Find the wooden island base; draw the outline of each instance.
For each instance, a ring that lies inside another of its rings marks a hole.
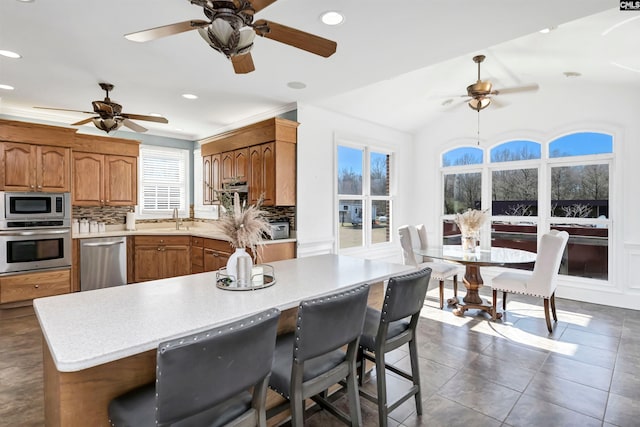
[[[132,356],[76,372],[59,372],[54,363],[47,344],[43,342],[43,353],[45,408],[45,426],[83,427],[88,426],[109,427],[107,404],[114,398],[134,388],[154,381],[156,372],[156,350],[151,350]],[[278,327],[278,334],[294,331],[297,308],[292,308],[282,312]],[[384,288],[382,282],[371,286],[368,305],[378,308],[382,306]],[[270,390],[267,397],[267,409],[274,407],[283,402],[283,397]],[[268,425],[274,425],[289,417],[288,410],[268,419]]]

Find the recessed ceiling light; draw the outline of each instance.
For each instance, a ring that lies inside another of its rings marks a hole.
[[[289,88],[296,89],[302,89],[306,88],[306,84],[302,82],[296,81],[291,81],[293,82],[288,82],[287,85]]]
[[[9,90],[14,90],[14,87],[9,85],[1,84],[0,85],[0,89]]]
[[[183,97],[187,99],[194,100],[198,98],[198,96],[193,94],[185,93],[187,94],[182,94],[182,98]]]
[[[183,129],[181,128],[175,127],[174,130],[177,131],[183,131]]]
[[[324,24],[332,26],[338,25],[344,22],[344,16],[340,13],[336,11],[326,11],[328,12],[324,12],[321,16],[321,20]]]
[[[159,113],[152,112],[148,114],[150,116],[157,117],[161,117],[163,116]]]
[[[558,27],[553,26],[551,27],[545,28],[539,31],[539,32],[543,34],[547,34],[556,29]]]
[[[16,0],[20,2],[27,3],[34,2],[34,0]]]
[[[3,56],[10,58],[16,59],[21,58],[21,55],[15,52],[10,51],[6,50],[0,50],[0,55]]]
[[[568,78],[573,78],[580,77],[582,73],[570,71],[563,72],[563,74]]]

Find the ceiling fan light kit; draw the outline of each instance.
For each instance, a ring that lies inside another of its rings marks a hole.
[[[102,119],[102,118],[97,117],[92,119],[93,124],[99,129],[105,131],[107,134],[112,131],[117,130],[122,126],[123,122],[123,118],[119,117]]]
[[[231,60],[235,73],[244,74],[255,70],[251,53],[254,39],[256,35],[270,39],[325,57],[331,56],[336,50],[337,44],[330,40],[270,21],[262,19],[253,23],[254,15],[277,0],[189,0],[191,4],[201,7],[209,21],[199,20],[191,20],[153,28],[124,35],[129,41],[144,42],[197,29],[200,35],[212,48],[221,53]]]

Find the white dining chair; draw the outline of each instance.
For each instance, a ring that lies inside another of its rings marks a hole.
[[[492,279],[493,303],[493,310],[495,318],[498,291],[503,292],[503,311],[506,311],[506,296],[507,292],[540,297],[544,299],[544,308],[547,327],[550,333],[553,331],[549,311],[549,304],[555,323],[557,319],[555,301],[555,292],[557,285],[557,278],[562,258],[570,235],[565,231],[553,230],[542,236],[538,250],[537,257],[533,271],[511,271],[502,273]]]
[[[453,285],[454,297],[457,298],[457,280],[458,268],[456,265],[435,261],[431,258],[426,257],[416,254],[414,250],[427,250],[427,235],[425,226],[422,223],[416,226],[412,225],[404,225],[398,228],[398,232],[402,249],[402,256],[404,265],[411,265],[420,268],[428,267],[432,269],[431,280],[439,282],[439,292],[440,310],[444,305],[444,281],[452,277],[453,279]]]

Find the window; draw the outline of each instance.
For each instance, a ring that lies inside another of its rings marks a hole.
[[[147,146],[141,146],[140,151],[140,216],[151,218],[165,218],[171,215],[174,208],[177,208],[181,217],[189,217],[188,180],[189,150],[174,148]]]
[[[610,180],[613,156],[613,139],[611,135],[592,132],[577,132],[552,140],[545,146],[535,141],[515,140],[504,142],[492,148],[485,163],[483,154],[466,147],[455,148],[444,153],[442,157],[443,213],[443,244],[460,244],[460,233],[453,221],[453,215],[470,208],[491,210],[492,222],[485,227],[485,245],[523,249],[536,252],[538,236],[552,229],[569,231],[570,237],[560,274],[608,281],[609,250],[612,220],[609,206]]]
[[[338,199],[337,203],[338,211],[338,249],[370,247],[372,245],[390,242],[391,212],[390,169],[390,154],[364,146],[357,147],[338,145],[337,150],[337,185]]]

